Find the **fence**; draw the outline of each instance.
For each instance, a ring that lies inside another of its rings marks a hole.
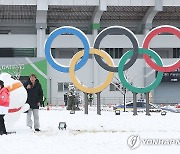
[[[164,99],[166,98],[159,98],[153,99],[153,102],[151,103],[158,104],[180,104],[180,98],[173,98],[169,97],[169,98]]]
[[[45,104],[48,104],[52,106],[64,106],[64,98],[60,98],[54,97],[53,98],[49,99],[51,98],[47,98]]]
[[[124,102],[124,98],[122,97],[101,97],[101,105],[116,105],[123,104]],[[64,98],[60,98],[54,97],[53,98],[49,99],[51,98],[47,98],[45,102],[45,106],[48,102],[49,105],[56,106],[62,106],[66,103],[64,103]],[[97,103],[97,97],[94,97],[93,101],[92,99],[92,105],[96,105]],[[134,99],[131,97],[126,97],[126,102],[132,101]],[[84,102],[84,98],[82,98],[81,104],[82,104],[86,103]]]
[[[101,97],[101,105],[117,105],[125,103],[124,102],[124,98],[122,97]],[[125,100],[127,102],[131,101],[134,99],[131,97],[126,97]],[[97,100],[96,96],[93,100],[92,104],[95,105],[97,104]]]
[[[101,105],[107,106],[112,105],[114,106],[115,105],[123,104],[124,102],[124,98],[122,97],[101,97]],[[173,98],[169,97],[168,99],[162,98],[155,99],[151,97],[150,99],[150,103],[159,104],[163,104],[167,105],[172,104],[180,104],[180,98]],[[45,106],[48,103],[53,106],[64,106],[64,98],[52,97],[54,98],[47,98],[45,102]],[[92,105],[96,105],[97,103],[97,97],[94,97],[93,102],[92,100]],[[127,97],[125,98],[126,102],[126,103],[133,100],[133,98],[131,97]],[[81,104],[82,104],[86,103],[84,102],[84,98],[82,98]],[[137,98],[137,100],[139,99],[141,98]]]

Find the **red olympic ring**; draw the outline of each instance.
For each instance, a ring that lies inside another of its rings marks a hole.
[[[160,26],[156,28],[149,32],[147,36],[145,38],[143,42],[143,43],[142,47],[147,49],[149,48],[149,44],[151,40],[154,36],[164,32],[166,32],[176,35],[179,39],[180,37],[180,31],[179,29],[172,26],[164,25],[166,26]],[[154,69],[161,72],[171,72],[179,68],[180,68],[180,60],[179,60],[175,63],[173,65],[167,66],[166,67],[160,66],[154,63],[148,55],[144,54],[143,56],[149,66]]]

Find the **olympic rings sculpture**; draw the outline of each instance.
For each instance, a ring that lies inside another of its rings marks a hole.
[[[106,88],[111,82],[114,76],[114,72],[118,72],[119,78],[123,85],[125,87],[129,90],[134,93],[145,93],[149,92],[154,89],[159,85],[161,81],[163,76],[163,72],[170,72],[180,68],[180,59],[175,64],[168,66],[164,66],[162,60],[157,53],[149,48],[149,44],[153,37],[159,34],[164,33],[170,33],[177,36],[180,40],[180,31],[177,27],[167,25],[163,25],[151,30],[146,36],[144,40],[141,49],[139,46],[138,41],[136,37],[133,32],[126,28],[121,26],[111,26],[105,29],[99,33],[94,41],[93,49],[90,46],[88,39],[84,33],[80,30],[74,27],[68,26],[64,26],[57,29],[52,32],[47,39],[45,43],[45,55],[48,62],[53,68],[61,72],[70,74],[70,77],[73,83],[77,88],[83,92],[88,93],[96,93],[100,92]],[[70,62],[69,66],[64,66],[56,62],[51,53],[51,45],[54,39],[58,36],[67,33],[74,34],[81,40],[84,46],[84,50],[79,52],[74,55]],[[128,69],[137,61],[138,54],[143,54],[143,56],[148,65],[155,70],[158,71],[155,81],[148,86],[143,88],[135,87],[128,82],[125,77],[123,71]],[[104,83],[97,87],[89,88],[81,84],[75,75],[75,71],[79,69],[86,64],[87,60],[88,60],[89,54],[94,54],[97,62],[102,68],[109,72],[107,78]],[[125,53],[121,58],[118,66],[114,66],[112,58],[104,51],[99,49],[100,43],[105,36],[111,34],[115,34],[124,35],[128,37],[132,43],[134,49]],[[154,59],[155,63],[150,59],[152,58]],[[103,58],[106,62],[106,63],[101,59]],[[80,62],[76,63],[81,59]],[[125,62],[130,59],[127,63]]]

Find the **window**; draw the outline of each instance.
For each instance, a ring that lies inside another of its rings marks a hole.
[[[51,48],[51,53],[53,58],[59,58],[66,59],[70,59],[78,52],[84,49],[82,48]],[[90,55],[88,56],[92,58],[92,55]]]
[[[173,48],[173,58],[180,58],[180,48]]]
[[[0,57],[35,57],[37,56],[37,52],[35,48],[0,48]]]
[[[55,48],[51,48],[51,53],[53,58],[56,58],[55,54],[56,52]]]
[[[73,84],[70,82],[65,82],[63,83],[58,83],[58,92],[67,92],[68,90],[68,86]]]
[[[112,84],[111,82],[110,87],[110,91],[119,91],[118,86],[120,88],[120,87],[119,83],[116,83]],[[117,86],[113,85],[116,84]]]
[[[115,91],[116,88],[115,85],[111,84],[110,85],[110,91]]]
[[[68,91],[68,86],[72,83],[67,82],[69,83],[64,83],[64,91]]]
[[[102,49],[107,52],[111,57],[116,59],[117,57],[117,59],[122,57],[123,53],[123,48],[104,48],[106,49]]]
[[[63,92],[63,83],[58,83],[58,92]]]

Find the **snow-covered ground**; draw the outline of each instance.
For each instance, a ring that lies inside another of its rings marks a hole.
[[[176,154],[180,154],[180,143],[174,142],[180,140],[180,113],[172,113],[168,112],[166,116],[163,116],[159,113],[151,113],[151,116],[146,116],[145,113],[138,113],[138,116],[133,116],[132,113],[125,113],[121,112],[121,115],[116,115],[111,111],[102,111],[102,115],[97,115],[95,111],[89,111],[89,115],[85,115],[83,111],[78,111],[74,114],[70,114],[70,112],[59,107],[57,110],[40,110],[40,120],[42,133],[34,133],[33,129],[26,128],[26,114],[23,113],[17,123],[12,128],[8,128],[8,131],[16,131],[16,134],[13,134],[0,136],[0,154],[71,154],[120,154],[136,153],[140,154],[142,153],[149,154],[147,153],[156,154],[156,153],[163,154],[170,153]],[[67,130],[59,130],[58,128],[59,122],[67,122]],[[160,140],[166,145],[152,145],[152,140],[156,139]],[[128,145],[129,142],[131,147],[138,147],[132,150]],[[135,135],[135,139],[134,140],[128,137]],[[139,140],[147,141],[146,144]],[[165,139],[168,142],[164,142]]]

